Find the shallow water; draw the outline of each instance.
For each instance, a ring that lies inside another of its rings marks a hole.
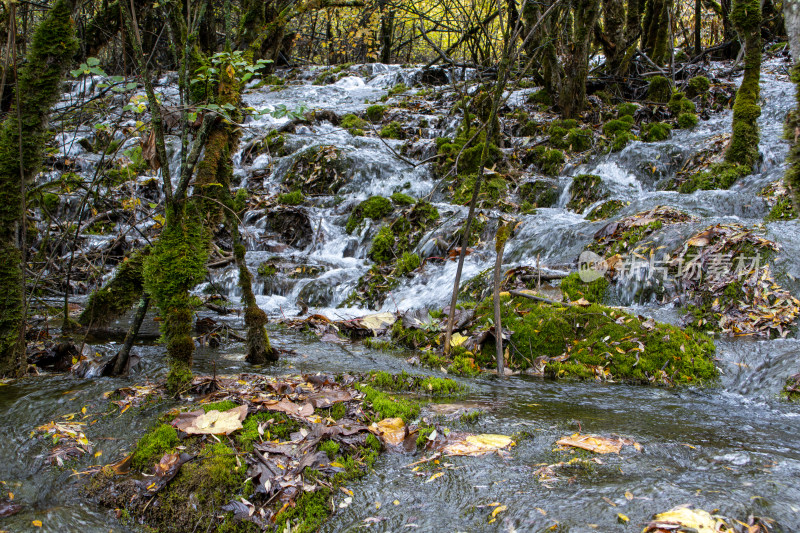
[[[686,502],[744,520],[750,514],[773,518],[783,531],[800,531],[800,407],[777,398],[786,377],[800,371],[798,340],[719,339],[716,344],[722,376],[718,385],[677,390],[591,383],[563,383],[520,376],[469,380],[470,392],[459,401],[487,412],[473,425],[444,421],[450,429],[503,434],[527,433],[508,457],[450,458],[419,476],[406,467],[420,456],[385,453],[376,464],[374,473],[349,487],[355,494],[351,506],[338,510],[324,531],[401,531],[541,531],[557,523],[569,532],[640,530],[652,514]],[[0,386],[0,478],[25,508],[20,514],[0,521],[0,530],[32,530],[31,520],[42,520],[44,531],[103,531],[122,529],[111,512],[79,497],[80,475],[43,465],[46,445],[30,436],[33,428],[86,407],[93,423],[85,432],[99,456],[81,458],[74,470],[118,460],[165,406],[133,409],[122,415],[98,416],[112,408],[101,394],[124,385],[164,376],[162,347],[139,345],[140,371],[129,379],[80,379],[67,376],[39,376]],[[397,159],[379,139],[355,137],[326,123],[287,138],[294,148],[330,143],[343,149],[356,168],[339,204],[330,206],[323,200],[305,210],[321,239],[303,249],[272,250],[259,212],[246,215],[251,268],[275,255],[325,266],[328,270],[316,278],[293,280],[277,291],[258,283],[259,304],[273,316],[296,314],[298,297],[308,283],[324,296],[314,311],[349,317],[370,312],[365,309],[336,309],[371,263],[365,259],[374,227],[359,236],[348,236],[343,229],[351,205],[372,195],[402,191],[417,197],[430,195],[442,214],[441,227],[458,223],[465,215],[465,208],[448,204],[438,192],[427,165],[415,167]],[[671,205],[701,218],[679,230],[666,228],[656,238],[670,244],[709,224],[720,222],[760,223],[769,209],[756,193],[783,174],[787,145],[780,137],[783,117],[794,104],[793,89],[784,72],[786,65],[776,60],[766,63],[763,79],[762,168],[727,191],[702,191],[689,195],[657,190],[657,182],[673,174],[705,140],[730,130],[730,111],[714,116],[691,131],[675,131],[668,141],[649,144],[634,142],[622,151],[566,171],[559,181],[565,192],[572,175],[589,172],[601,175],[617,197],[632,202],[615,219],[659,205]],[[312,86],[313,72],[284,91],[250,90],[245,101],[255,107],[306,105],[339,113],[361,110],[400,80],[412,85],[417,69],[372,65],[363,70],[357,66],[333,86]],[[506,264],[534,264],[538,254],[544,264],[572,264],[603,222],[592,222],[563,209],[566,192],[559,206],[522,217],[522,225],[507,245]],[[376,370],[421,372],[405,360],[413,354],[377,352],[356,344],[326,344],[304,334],[277,329],[270,333],[274,345],[296,350],[273,367],[256,369],[272,376],[297,372],[352,372]],[[640,453],[627,446],[619,456],[601,456],[590,472],[571,469],[555,480],[539,481],[536,469],[569,457],[553,451],[555,440],[577,431],[626,436],[643,445]],[[387,310],[442,306],[448,299],[456,264],[429,265],[395,290],[382,306]],[[281,158],[260,158],[235,170],[245,183],[275,192],[297,153]],[[782,245],[775,264],[784,273],[800,278],[800,235],[796,221],[768,224],[768,235]],[[241,346],[233,344],[217,350],[199,348],[196,360],[197,372],[235,373],[254,369],[244,362]],[[640,314],[676,324],[679,310],[634,300],[636,286],[618,288],[614,296]],[[469,278],[495,262],[490,243],[468,257],[463,279]],[[235,269],[217,269],[210,277],[214,288],[237,297]],[[453,128],[451,120],[417,112],[402,117],[408,123],[427,115],[433,124],[420,144]],[[248,124],[244,142],[282,121],[267,117]],[[491,502],[508,506],[490,524]],[[66,135],[64,150],[81,159],[80,151]],[[630,518],[628,526],[617,523],[618,512]],[[426,484],[437,468],[445,475]],[[430,235],[419,244],[420,252],[428,248]],[[112,353],[115,344],[94,347]],[[91,171],[91,158],[85,153],[83,161]]]

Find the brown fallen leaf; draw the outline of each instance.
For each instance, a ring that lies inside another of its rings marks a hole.
[[[369,429],[375,434],[382,437],[388,444],[399,445],[403,442],[406,434],[406,428],[402,418],[390,418],[388,419],[384,419],[372,425]]]
[[[268,410],[282,412],[286,414],[303,417],[308,417],[314,413],[314,406],[309,402],[299,405],[285,398],[280,400],[255,400]]]
[[[514,442],[512,438],[504,435],[488,434],[483,434],[479,435],[469,435],[460,440],[445,446],[442,451],[446,455],[473,456],[477,456],[490,453],[513,446]]]

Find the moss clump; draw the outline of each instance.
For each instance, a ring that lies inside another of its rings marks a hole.
[[[365,110],[365,114],[368,119],[373,122],[378,122],[382,119],[387,108],[387,106],[379,104],[375,104],[370,106]]]
[[[617,109],[617,113],[618,117],[629,116],[633,117],[638,108],[638,105],[630,102],[625,102],[618,105],[616,109]]]
[[[678,116],[677,124],[680,129],[691,129],[695,127],[698,123],[698,118],[696,114],[692,113],[683,113]]]
[[[528,204],[534,208],[551,207],[558,201],[559,190],[558,186],[555,182],[543,180],[538,180],[531,182],[526,182],[520,186],[519,195],[521,201],[530,203]]]
[[[360,384],[356,386],[365,396],[364,401],[371,409],[377,413],[379,419],[390,418],[401,418],[407,424],[418,417],[420,411],[420,407],[419,403],[412,400],[400,397],[389,395],[367,384]]]
[[[207,413],[213,410],[219,411],[221,412],[229,410],[239,406],[240,405],[230,400],[225,400],[217,402],[213,402],[201,405],[201,408]]]
[[[670,136],[671,128],[669,124],[662,122],[654,122],[643,125],[641,133],[641,139],[646,142],[657,142],[666,140]]]
[[[636,140],[636,136],[630,132],[624,132],[616,135],[612,143],[612,151],[615,152],[621,151],[629,142]]]
[[[282,193],[277,196],[277,202],[282,205],[292,206],[296,206],[300,205],[304,203],[306,199],[304,194],[300,190],[296,190],[288,193]]]
[[[564,153],[559,150],[549,149],[543,146],[538,146],[528,151],[525,156],[525,160],[537,166],[542,173],[549,176],[557,176],[561,170],[565,161]]]
[[[395,192],[389,197],[395,205],[402,206],[406,206],[414,204],[417,201],[412,197],[403,193]]]
[[[291,434],[299,430],[300,426],[298,422],[279,412],[268,411],[270,412],[261,412],[248,415],[242,423],[243,428],[235,433],[235,439],[238,445],[242,447],[245,451],[252,451],[254,444],[263,440],[288,440]],[[262,438],[257,429],[262,425],[264,430],[264,435]]]
[[[588,174],[574,176],[570,190],[570,199],[566,206],[569,209],[579,213],[586,209],[590,205],[608,197],[609,192],[600,176]]]
[[[667,103],[671,97],[672,93],[670,82],[665,76],[655,76],[650,79],[648,85],[647,96],[649,100],[659,103]]]
[[[798,217],[797,211],[794,208],[791,197],[785,197],[779,198],[768,214],[765,218],[765,222],[771,222],[783,220],[790,220]]]
[[[749,174],[750,170],[747,166],[731,164],[726,162],[713,165],[706,171],[695,174],[678,186],[678,191],[687,194],[699,190],[728,189],[740,178]]]
[[[717,374],[713,361],[714,345],[710,337],[666,324],[647,325],[636,317],[621,311],[594,304],[587,306],[551,306],[534,302],[528,299],[503,297],[503,325],[514,332],[511,339],[511,364],[518,368],[527,368],[538,355],[548,358],[544,367],[545,375],[556,377],[609,380],[666,385],[702,383],[714,379]],[[486,323],[493,314],[492,298],[487,298],[476,309],[476,318]],[[482,357],[488,360],[494,357],[494,341],[489,341],[483,345]]]
[[[668,108],[673,115],[677,116],[683,113],[696,113],[696,105],[690,100],[680,91],[675,91],[672,96],[668,104]]]
[[[414,253],[404,252],[401,258],[396,263],[395,275],[400,276],[407,274],[418,268],[421,262],[419,256]]]
[[[479,208],[484,207],[493,207],[502,209],[503,205],[499,202],[507,196],[508,185],[505,179],[500,176],[489,179],[485,178],[481,181],[478,202]],[[453,193],[453,199],[455,203],[464,205],[470,202],[474,191],[475,181],[478,175],[468,175],[462,179]]]
[[[400,82],[391,88],[388,92],[388,96],[394,96],[401,93],[405,92],[409,89],[404,83]]]
[[[603,131],[604,135],[612,140],[612,151],[619,151],[626,146],[629,141],[636,138],[630,131],[633,125],[633,117],[629,115],[623,115],[618,119],[612,120],[603,125]]]
[[[707,77],[703,76],[697,76],[690,79],[687,85],[686,92],[688,98],[693,98],[704,95],[708,92],[710,87],[710,83]]]
[[[573,151],[578,152],[583,152],[592,148],[592,136],[591,132],[579,128],[575,125],[576,121],[571,119],[554,122],[549,129],[550,139],[550,145],[556,149]]]
[[[388,199],[380,196],[373,196],[362,202],[354,209],[347,221],[346,228],[347,233],[352,233],[364,219],[380,220],[393,212],[392,202]]]
[[[602,277],[587,283],[582,280],[577,272],[570,274],[561,281],[560,287],[563,294],[569,301],[576,301],[582,298],[593,303],[598,303],[602,302],[609,283],[607,279]]]
[[[445,396],[449,397],[463,393],[466,389],[466,387],[453,380],[446,378],[429,377],[409,374],[404,371],[398,374],[391,374],[387,372],[379,371],[372,371],[363,379],[366,383],[379,389],[398,392],[405,391],[420,393],[437,397],[441,397]]]
[[[390,227],[384,225],[378,232],[374,238],[369,253],[370,258],[379,263],[386,263],[391,261],[395,258],[393,249],[395,244],[395,236]]]
[[[348,131],[351,135],[360,136],[364,134],[364,131],[368,126],[367,122],[363,119],[353,114],[347,114],[340,120],[340,126]]]
[[[329,459],[333,460],[339,452],[340,448],[339,444],[331,440],[326,440],[321,442],[319,446],[319,450],[326,453]]]
[[[436,167],[437,174],[441,176],[451,172],[458,158],[458,164],[455,171],[459,175],[477,174],[484,145],[483,140],[470,147],[465,148],[468,138],[459,133],[455,139],[441,138],[436,138],[437,153],[443,156]],[[490,143],[487,149],[486,167],[492,167],[503,156],[496,144]]]
[[[138,442],[132,456],[131,463],[131,467],[135,470],[140,471],[144,471],[154,466],[161,458],[166,453],[174,449],[179,444],[179,440],[176,429],[168,424],[161,424],[144,435]]]
[[[550,95],[545,88],[539,90],[529,94],[526,101],[530,104],[534,104],[547,107],[551,107],[553,105],[553,101]]]
[[[392,121],[381,129],[379,133],[380,137],[384,138],[397,139],[401,139],[405,138],[405,133],[400,123],[396,121]]]
[[[623,207],[629,204],[620,200],[609,200],[592,209],[586,216],[587,220],[594,221],[609,218],[615,214]]]

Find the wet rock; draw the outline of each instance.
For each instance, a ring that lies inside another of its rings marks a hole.
[[[268,230],[276,234],[284,242],[292,247],[302,249],[309,245],[312,241],[314,232],[309,218],[306,212],[300,208],[284,207],[270,209],[266,215],[266,226]]]
[[[447,71],[443,68],[439,67],[431,67],[421,70],[419,77],[419,82],[423,84],[438,86],[449,84],[449,79]]]
[[[307,149],[298,154],[289,171],[284,178],[283,185],[289,190],[300,190],[307,195],[327,195],[336,194],[351,178],[351,168],[352,164],[341,150],[334,146],[316,146]]]

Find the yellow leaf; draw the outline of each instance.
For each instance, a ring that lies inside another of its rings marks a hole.
[[[97,451],[94,455],[95,458],[100,457],[102,455],[102,451]]]
[[[431,482],[438,478],[443,476],[443,472],[438,472],[434,474],[425,482],[427,483]]]
[[[634,496],[633,495],[630,491],[626,491],[624,495],[627,500],[630,501],[632,500]]]
[[[457,347],[462,345],[468,338],[469,337],[464,336],[457,332],[451,336],[451,345]]]
[[[33,526],[38,527],[42,527],[42,522],[39,520],[33,520],[32,523]]]
[[[506,510],[507,510],[507,506],[503,505],[497,507],[493,510],[491,514],[492,518],[496,517],[497,515],[498,514]]]
[[[8,495],[9,500],[13,500],[14,498],[14,496],[13,492],[9,492]]]
[[[333,462],[328,465],[337,468],[344,468],[344,465],[338,462]]]
[[[629,522],[630,519],[625,515],[624,514],[618,513],[617,516],[618,521],[621,523],[625,523]]]
[[[657,514],[648,527],[652,526],[657,527],[660,522],[672,524],[678,524],[686,528],[690,528],[695,530],[699,533],[714,533],[719,531],[721,527],[725,525],[722,521],[715,518],[709,513],[703,510],[696,509],[692,509],[685,507],[677,507],[664,513]]]
[[[405,425],[402,418],[388,418],[380,421],[370,427],[371,431],[383,437],[386,442],[390,444],[398,445],[402,443],[406,434]]]
[[[375,502],[375,506],[376,510],[381,508],[381,503],[379,502]]]
[[[470,435],[461,440],[448,445],[442,451],[447,455],[457,455],[476,456],[485,454],[509,447],[514,445],[513,438],[504,435],[486,434],[480,435]]]
[[[396,506],[400,505],[399,499],[398,501],[397,499],[393,501],[393,504]]]
[[[82,407],[81,412],[82,414],[86,414],[87,410],[86,406]]]

